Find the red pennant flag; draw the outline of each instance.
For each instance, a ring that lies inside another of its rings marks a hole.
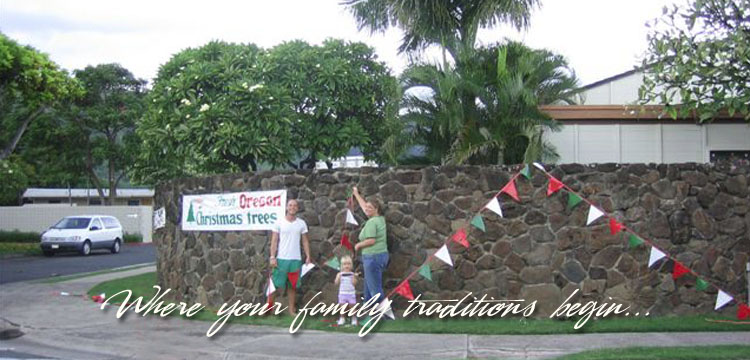
[[[287,275],[292,287],[296,289],[297,282],[299,278],[299,271],[294,271],[296,272],[289,272]]]
[[[748,305],[740,303],[738,307],[737,314],[737,318],[740,320],[744,320],[750,317],[750,307],[748,307]]]
[[[679,262],[675,260],[674,264],[672,276],[674,280],[675,280],[689,272],[689,269],[687,268]]]
[[[402,282],[395,290],[395,292],[406,298],[410,300],[414,300],[414,297],[408,281],[408,279]]]
[[[348,234],[344,233],[341,238],[340,243],[341,245],[345,247],[351,251],[353,251],[353,247],[350,241],[349,240]]]
[[[505,193],[512,197],[516,201],[520,202],[520,200],[518,196],[515,184],[515,179],[513,179],[508,183],[501,189],[501,193]]]
[[[460,228],[457,232],[453,234],[452,239],[453,241],[458,243],[467,248],[470,246],[467,240],[466,239],[466,233],[464,228]]]
[[[610,218],[609,221],[609,225],[611,234],[613,235],[623,230],[623,225],[618,222],[613,218]]]
[[[548,182],[547,196],[549,196],[563,188],[564,184],[554,177],[550,176],[549,183]]]

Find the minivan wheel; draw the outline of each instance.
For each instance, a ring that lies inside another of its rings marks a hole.
[[[116,239],[111,249],[112,254],[116,254],[120,252],[121,247],[120,243],[120,239]]]
[[[80,250],[81,255],[82,255],[86,256],[90,254],[91,249],[91,245],[89,240],[86,240],[83,244]]]

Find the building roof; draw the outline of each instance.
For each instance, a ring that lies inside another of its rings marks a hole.
[[[631,70],[627,71],[602,79],[581,87],[577,90],[581,91],[586,90],[620,79],[642,71],[644,69],[639,67]]]
[[[75,188],[71,189],[59,188],[28,188],[23,195],[24,198],[65,198],[69,197],[76,198],[99,197],[97,189],[87,189]],[[117,189],[116,194],[118,198],[135,198],[154,197],[154,189],[137,189],[127,188],[125,189]],[[108,188],[103,190],[105,196],[109,197],[109,192]]]

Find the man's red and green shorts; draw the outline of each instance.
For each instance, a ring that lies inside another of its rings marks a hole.
[[[288,280],[288,273],[292,273],[296,272],[299,274],[301,269],[302,261],[300,260],[277,259],[278,266],[273,269],[272,276],[272,280],[276,288],[282,289],[286,288]],[[301,284],[301,276],[298,276],[296,288],[300,288]]]

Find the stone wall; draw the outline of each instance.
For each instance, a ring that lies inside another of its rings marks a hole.
[[[356,184],[366,196],[378,194],[385,202],[391,260],[384,280],[387,292],[441,246],[447,237],[464,224],[508,181],[518,168],[470,166],[378,169],[368,168],[333,171],[296,171],[235,174],[177,180],[156,187],[156,208],[166,206],[167,225],[153,234],[158,252],[157,268],[159,284],[172,289],[178,299],[216,306],[239,299],[248,302],[263,301],[270,237],[266,232],[181,232],[179,225],[181,195],[279,189],[288,188],[288,197],[300,199],[300,215],[309,225],[312,255],[318,264],[343,250],[338,245],[345,216],[345,190]],[[649,248],[628,249],[626,236],[611,235],[604,219],[586,228],[588,206],[583,203],[571,210],[566,207],[567,195],[560,193],[546,197],[547,179],[537,171],[530,181],[522,177],[517,182],[521,204],[501,195],[504,219],[488,211],[483,212],[487,233],[469,227],[470,249],[452,244],[454,269],[433,258],[433,282],[416,275],[410,283],[413,290],[428,299],[459,299],[468,291],[501,299],[538,299],[536,314],[543,315],[555,309],[574,289],[580,289],[576,301],[618,301],[652,314],[711,313],[717,289],[701,292],[694,289],[695,277],[689,274],[673,282],[671,275],[672,262],[663,262],[653,270],[647,267]],[[571,164],[552,167],[549,172],[564,182],[714,284],[746,300],[745,266],[750,248],[750,166],[687,164],[663,165]],[[334,270],[321,266],[303,279],[304,299],[321,290],[326,302],[335,302]],[[358,209],[355,215],[362,224],[364,214]],[[395,296],[397,308],[405,300]],[[734,304],[723,311],[737,309]]]

